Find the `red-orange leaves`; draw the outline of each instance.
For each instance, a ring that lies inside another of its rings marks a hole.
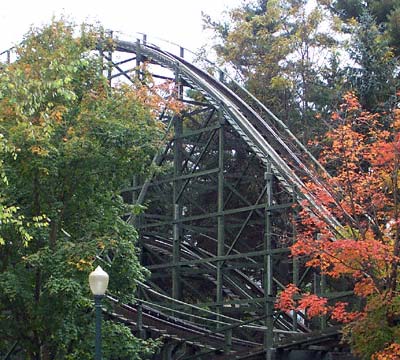
[[[400,344],[398,343],[392,343],[383,350],[378,352],[372,356],[371,360],[399,360],[400,356]]]
[[[337,302],[331,309],[331,319],[345,324],[352,322],[361,317],[363,315],[359,312],[349,312],[346,308],[348,304],[349,303],[343,302]]]
[[[396,143],[392,142],[380,141],[374,144],[374,149],[369,152],[369,159],[372,165],[377,166],[382,166],[389,165],[394,159],[396,155],[396,150],[398,153],[398,149]]]
[[[341,106],[341,110],[344,111],[357,111],[361,109],[361,106],[359,102],[357,97],[353,91],[349,91],[343,96],[344,102]]]
[[[307,293],[300,296],[300,291],[295,285],[289,284],[280,294],[275,305],[275,307],[285,312],[296,311],[303,313],[310,319],[317,316],[321,316],[325,315],[329,316],[332,320],[343,323],[348,323],[354,321],[362,316],[362,313],[349,311],[346,308],[348,304],[344,302],[338,302],[333,306],[328,304],[328,299],[317,295]]]
[[[312,217],[305,210],[301,214],[302,218],[298,228],[299,242],[291,249],[294,255],[310,255],[308,265],[321,267],[331,276],[352,275],[357,271],[366,271],[384,267],[383,263],[393,261],[393,232],[388,235],[387,225],[395,219],[397,212],[395,204],[394,191],[400,184],[398,180],[399,154],[398,144],[400,136],[395,129],[397,120],[400,116],[400,112],[396,111],[392,114],[375,114],[363,111],[354,93],[349,93],[344,96],[344,103],[333,117],[332,128],[319,143],[321,147],[320,159],[332,176],[325,179],[324,186],[308,183],[306,191],[312,193],[316,199],[344,225],[339,235],[335,233],[319,220]],[[388,274],[379,270],[380,277]]]
[[[350,311],[347,309],[348,303],[344,302],[338,302],[333,305],[328,305],[328,299],[314,294],[305,293],[301,296],[298,288],[292,284],[290,284],[281,293],[277,300],[275,307],[285,312],[296,311],[303,313],[310,319],[314,317],[326,315],[331,320],[346,324],[361,318],[365,315],[361,312],[355,311]]]
[[[355,284],[354,289],[354,293],[359,296],[365,298],[377,291],[372,279],[370,278],[363,278]]]
[[[326,315],[329,309],[327,305],[327,299],[318,296],[314,294],[306,294],[297,300],[296,301],[295,297],[299,297],[301,291],[295,285],[289,284],[280,294],[274,307],[286,312],[295,311],[300,311],[305,314],[310,318],[321,315]]]
[[[305,312],[308,317],[311,318],[316,316],[327,315],[329,308],[327,305],[327,298],[320,297],[314,294],[306,294],[300,299],[296,310]]]
[[[335,228],[324,223],[320,218],[306,210],[300,212],[297,227],[297,242],[291,247],[292,255],[304,260],[306,266],[313,267],[326,276],[327,282],[333,278],[332,285],[340,278],[357,297],[364,299],[359,303],[365,306],[358,312],[352,312],[350,306],[345,303],[328,304],[326,300],[315,295],[303,294],[289,287],[283,292],[277,303],[279,308],[303,311],[310,317],[320,315],[330,316],[329,319],[343,323],[351,323],[346,327],[350,330],[353,350],[361,354],[376,352],[374,360],[393,359],[400,359],[400,346],[396,342],[400,335],[398,321],[400,310],[399,290],[400,286],[400,142],[400,110],[394,109],[385,113],[372,113],[363,111],[354,93],[348,93],[344,98],[344,103],[331,117],[331,128],[322,139],[312,142],[318,146],[320,161],[326,168],[331,176],[326,176],[318,183],[306,184],[305,192],[312,194],[316,202],[338,220],[341,225]],[[373,342],[375,337],[382,336],[382,341]],[[375,327],[382,332],[374,331]],[[289,295],[295,294],[295,299]],[[371,344],[371,349],[365,350]]]
[[[295,303],[294,296],[299,294],[299,290],[295,285],[291,284],[289,284],[280,294],[277,301],[275,305],[275,307],[283,311],[288,312],[295,309]]]

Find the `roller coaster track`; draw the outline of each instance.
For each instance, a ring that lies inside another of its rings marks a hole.
[[[135,43],[116,40],[116,51],[138,53],[164,66],[178,70],[181,77],[195,88],[200,88],[211,97],[212,102],[221,106],[227,115],[227,119],[263,163],[272,165],[274,175],[278,177],[287,187],[291,191],[296,188],[301,199],[308,200],[310,207],[316,215],[320,216],[330,225],[334,228],[339,228],[340,224],[324,206],[318,202],[305,186],[303,178],[307,177],[312,182],[322,185],[315,172],[311,171],[310,166],[317,165],[319,169],[323,168],[308,151],[306,153],[304,146],[300,149],[310,162],[306,165],[288,144],[283,141],[282,136],[275,131],[272,125],[264,119],[250,106],[244,100],[216,78],[180,57],[172,54],[152,45]],[[284,129],[296,143],[301,144],[285,126]],[[275,116],[273,120],[278,120]]]
[[[249,94],[238,84],[230,81],[242,94],[232,90],[228,84],[221,81],[209,73],[183,58],[183,52],[178,56],[146,42],[129,42],[116,40],[114,50],[124,53],[133,53],[143,61],[173,70],[175,81],[190,89],[200,91],[211,105],[215,106],[224,118],[260,161],[264,168],[270,170],[275,178],[290,196],[295,196],[298,202],[304,204],[301,200],[306,200],[307,210],[321,218],[334,230],[339,229],[341,225],[307,188],[305,182],[314,183],[323,189],[323,184],[318,174],[325,171],[319,163],[295,137],[286,126],[267,109]],[[307,344],[322,344],[332,341],[337,345],[339,329],[330,326],[314,331],[297,319],[302,314],[296,314],[296,321],[291,314],[274,314],[273,328],[269,334],[281,331],[279,338],[274,344],[274,351],[301,347]],[[246,303],[244,298],[262,307],[266,304],[259,300],[267,297],[262,286],[240,270],[234,268],[229,275],[225,275],[221,292],[228,298],[241,298],[240,306]],[[185,242],[179,245],[179,257],[180,263],[204,272],[203,280],[218,284],[217,257],[215,253],[198,245],[192,246]],[[174,257],[174,239],[168,236],[158,238],[158,235],[147,236],[144,229],[143,246],[151,252],[158,252],[163,258],[160,265],[148,265],[149,269],[154,270],[177,266]],[[253,339],[258,339],[258,345],[252,344],[253,351],[240,349],[234,341],[226,348],[226,333],[217,328],[214,333],[219,335],[220,340],[219,349],[229,358],[272,358],[261,337],[256,335]],[[137,202],[142,203],[146,197],[148,187],[154,179],[149,178],[141,187]],[[189,358],[200,357],[205,354],[221,357],[216,350],[204,349]],[[173,145],[173,141],[167,145],[162,155],[155,159],[155,164],[161,164],[166,158],[166,154]],[[250,312],[254,318],[251,322],[259,326],[263,323],[257,311]],[[237,251],[238,257],[244,258],[251,263],[257,261]],[[231,254],[235,244],[234,241],[224,254]],[[291,322],[297,323],[295,327],[297,336],[291,332]],[[202,326],[200,331],[207,334],[209,332]],[[270,280],[279,284],[278,280],[271,276]],[[232,329],[240,329],[241,325],[233,325]],[[221,316],[218,312],[215,317],[221,321]],[[211,340],[205,342],[205,347],[211,344]],[[245,99],[250,97],[252,105]],[[212,343],[217,349],[219,344]],[[216,275],[210,277],[209,272]],[[176,322],[177,314],[173,317]],[[261,108],[261,112],[254,109]],[[182,336],[182,342],[186,336]]]
[[[153,166],[173,164],[173,173],[159,175],[156,171],[147,179],[135,180],[131,188],[124,189],[125,197],[132,193],[132,201],[138,204],[148,204],[148,209],[140,218],[131,216],[126,220],[138,228],[141,234],[142,262],[153,274],[147,283],[140,286],[140,293],[135,304],[123,304],[109,295],[113,311],[107,310],[107,316],[130,327],[137,336],[163,339],[164,347],[153,359],[260,359],[287,358],[289,352],[318,350],[313,358],[318,359],[340,345],[338,341],[340,330],[324,318],[316,324],[305,320],[302,313],[284,314],[275,310],[273,305],[277,292],[290,281],[332,299],[349,296],[348,292],[326,293],[326,279],[308,269],[297,259],[289,257],[288,247],[295,239],[295,232],[287,221],[294,216],[293,203],[299,204],[324,221],[334,230],[340,229],[341,225],[307,187],[306,182],[325,188],[320,175],[326,171],[292,133],[284,123],[239,84],[218,69],[211,69],[219,78],[184,57],[184,49],[180,48],[180,56],[144,39],[135,41],[114,40],[113,48],[104,48],[101,41],[97,49],[104,58],[105,68],[110,83],[119,77],[132,82],[134,76],[140,76],[140,64],[150,64],[155,77],[170,79],[179,87],[179,97],[186,107],[182,115],[161,114],[160,120],[166,124],[165,146],[153,160]],[[12,50],[0,54],[8,62],[12,61]],[[165,206],[163,198],[172,193],[172,204]],[[247,169],[236,175],[238,165]],[[189,90],[202,95],[190,97]],[[203,197],[211,197],[209,202],[201,202]],[[157,70],[168,74],[157,75]]]

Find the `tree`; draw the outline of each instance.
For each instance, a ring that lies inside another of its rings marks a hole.
[[[214,49],[223,61],[233,66],[247,89],[257,97],[286,123],[299,138],[306,142],[316,133],[321,132],[321,122],[315,120],[315,115],[327,112],[331,110],[327,104],[337,103],[340,98],[337,93],[337,85],[343,76],[335,65],[335,47],[337,43],[330,28],[325,26],[327,13],[321,6],[309,7],[306,1],[288,0],[278,1],[254,1],[230,12],[230,22],[216,22],[206,17],[206,25],[213,30],[218,42]],[[336,83],[330,83],[333,78]]]
[[[399,208],[400,112],[396,107],[389,113],[371,113],[363,110],[354,93],[348,93],[339,111],[334,113],[331,118],[332,128],[317,145],[321,147],[320,160],[331,173],[331,178],[326,178],[324,187],[309,184],[309,188],[321,202],[344,225],[339,229],[333,229],[303,210],[298,230],[299,236],[297,243],[292,248],[293,255],[308,258],[307,265],[333,279],[342,279],[361,301],[349,304],[343,303],[330,304],[328,299],[311,294],[300,294],[300,290],[291,285],[282,293],[277,305],[281,310],[306,309],[308,316],[329,315],[331,320],[346,323],[345,332],[355,353],[365,359],[394,359],[398,356],[400,347],[400,303],[399,299],[400,283],[398,276],[400,248]],[[300,299],[294,300],[297,295]]]
[[[332,0],[320,0],[320,3],[329,8],[336,19],[336,26],[341,29],[344,38],[348,37],[347,53],[351,61],[343,64],[347,74],[346,88],[356,92],[362,106],[371,112],[387,110],[392,108],[399,82],[398,73],[398,59],[399,49],[398,45],[399,25],[398,16],[400,9],[400,2],[396,0],[377,1],[373,0],[365,1],[356,0],[350,1]]]
[[[399,81],[396,75],[398,63],[394,55],[393,49],[389,44],[387,36],[379,30],[375,20],[366,10],[359,18],[359,22],[354,27],[352,31],[352,40],[350,41],[349,52],[350,58],[354,61],[353,65],[347,67],[350,85],[357,93],[361,103],[364,108],[370,111],[380,111],[390,109],[393,105],[395,98],[396,91]]]
[[[348,30],[350,30],[354,24],[354,21],[361,23],[363,17],[367,13],[375,20],[375,24],[386,37],[390,47],[394,50],[395,54],[398,55],[400,50],[399,45],[399,21],[400,1],[396,0],[369,0],[365,1],[359,0],[318,0],[323,4],[328,6],[333,13],[347,23]]]
[[[42,29],[33,29],[18,48],[18,60],[0,69],[0,169],[3,184],[0,195],[0,354],[4,355],[15,343],[25,359],[88,359],[92,357],[94,340],[92,305],[86,277],[97,263],[105,267],[111,278],[109,291],[123,301],[133,301],[137,280],[143,279],[145,274],[138,261],[135,245],[137,232],[120,218],[134,209],[124,204],[118,190],[136,174],[145,174],[148,161],[153,157],[162,130],[153,119],[151,106],[156,98],[143,89],[122,84],[111,89],[102,73],[102,60],[94,51],[101,35],[98,29],[82,25],[79,36],[73,36],[77,28],[65,21],[55,21]],[[105,357],[109,359],[142,359],[154,349],[154,344],[134,338],[129,329],[111,321],[105,321],[106,335],[104,347]]]
[[[2,186],[0,189],[0,224],[11,226],[19,233],[24,241],[28,242],[31,238],[30,234],[26,231],[24,224],[24,218],[22,214],[18,214],[18,207],[14,205],[10,205],[4,202],[4,198],[3,189],[9,185],[8,179],[5,172],[4,167],[3,156],[1,156],[0,161],[0,182]],[[4,136],[0,132],[0,155],[4,155],[7,154],[15,157],[15,153],[14,149],[10,148]],[[0,245],[4,245],[5,241],[0,235]],[[35,222],[34,226],[41,226]]]

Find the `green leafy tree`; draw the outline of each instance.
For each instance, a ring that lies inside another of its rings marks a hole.
[[[0,195],[0,354],[4,355],[15,344],[21,358],[34,359],[92,359],[94,339],[94,320],[87,276],[97,264],[101,264],[110,275],[110,292],[123,301],[132,301],[138,279],[143,279],[144,273],[138,261],[135,245],[137,232],[122,220],[121,216],[133,210],[124,204],[118,190],[130,180],[133,174],[144,173],[157,145],[161,129],[156,125],[149,107],[142,102],[144,91],[125,84],[111,89],[102,73],[102,61],[94,50],[101,34],[98,30],[85,26],[81,28],[79,36],[74,36],[77,27],[63,21],[55,21],[47,27],[30,31],[18,49],[18,60],[0,69],[0,169],[2,185]],[[142,359],[154,349],[154,344],[136,339],[125,326],[105,320],[104,356],[108,359]]]
[[[205,16],[205,23],[215,32],[217,44],[215,48],[222,61],[231,64],[246,87],[283,120],[284,120],[301,139],[308,140],[312,135],[313,130],[319,131],[320,123],[314,116],[319,113],[328,111],[327,103],[340,101],[340,96],[336,92],[336,84],[340,82],[340,73],[334,68],[330,69],[329,66],[335,63],[335,48],[337,44],[329,28],[322,25],[326,20],[327,13],[321,6],[309,7],[307,1],[291,0],[281,0],[277,1],[254,1],[231,11],[228,22],[217,22]],[[324,76],[334,72],[335,84],[331,84]]]
[[[29,241],[31,238],[30,233],[26,231],[23,214],[18,214],[18,207],[14,205],[10,205],[5,202],[3,189],[9,185],[8,179],[4,168],[3,155],[7,154],[15,157],[15,153],[12,148],[9,147],[7,142],[2,133],[0,133],[0,182],[1,186],[0,191],[0,223],[4,226],[12,226],[15,230],[19,232],[25,242]],[[4,245],[5,241],[0,233],[0,246]]]
[[[374,1],[362,1],[358,0],[348,1],[340,1],[320,0],[320,2],[328,7],[337,20],[336,24],[349,39],[347,49],[347,53],[351,61],[346,64],[347,76],[346,89],[356,92],[363,107],[370,111],[389,111],[393,106],[399,84],[398,70],[399,36],[400,2],[396,0]]]
[[[399,44],[400,32],[399,20],[400,8],[400,0],[318,0],[322,3],[328,6],[332,12],[343,20],[348,25],[347,30],[351,29],[355,22],[362,22],[363,15],[367,12],[374,18],[375,22],[381,33],[384,33],[387,38],[390,47],[392,47],[396,55],[398,55],[400,50]]]
[[[372,16],[368,12],[360,16],[359,23],[354,30],[353,37],[349,51],[351,58],[357,65],[349,68],[349,80],[353,88],[357,90],[362,105],[366,108],[370,110],[384,109],[388,99],[396,97],[396,89],[399,83],[395,76],[397,64],[392,48],[389,45],[386,37],[379,30]]]

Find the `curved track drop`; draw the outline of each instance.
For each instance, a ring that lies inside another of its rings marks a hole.
[[[134,179],[132,187],[124,190],[124,196],[137,203],[146,204],[147,208],[141,217],[127,219],[139,229],[143,263],[153,274],[140,293],[144,305],[176,320],[182,321],[183,326],[195,326],[204,333],[194,338],[203,348],[193,345],[193,337],[181,335],[175,341],[166,341],[163,358],[190,359],[205,356],[219,358],[273,358],[275,353],[281,355],[318,348],[321,356],[338,344],[338,328],[330,326],[328,319],[310,322],[301,314],[282,314],[274,309],[275,296],[286,284],[291,283],[332,299],[350,295],[342,292],[328,293],[328,289],[335,290],[322,276],[307,269],[300,260],[289,256],[289,247],[295,240],[296,235],[293,220],[296,216],[296,203],[307,199],[308,210],[325,221],[333,228],[339,228],[341,224],[305,189],[304,181],[320,182],[317,172],[325,171],[281,121],[238,84],[216,69],[203,70],[183,57],[185,51],[181,47],[179,57],[145,41],[128,42],[116,40],[114,52],[107,55],[110,79],[120,76],[127,78],[127,72],[119,64],[127,64],[127,60],[112,60],[116,57],[131,54],[138,73],[139,65],[146,62],[156,78],[168,78],[177,84],[179,97],[185,108],[179,115],[164,114],[161,118],[169,132],[165,145],[153,162],[153,166],[162,166],[163,170],[146,179]],[[210,333],[219,338],[219,346],[211,340]]]
[[[148,282],[141,285],[137,303],[131,306],[122,304],[110,297],[116,308],[109,316],[126,324],[141,337],[162,337],[164,345],[157,359],[188,359],[203,358],[228,359],[290,359],[310,353],[310,358],[317,359],[333,355],[332,349],[338,347],[339,329],[331,325],[328,318],[310,322],[300,313],[284,314],[273,308],[276,294],[289,283],[332,299],[349,296],[349,292],[340,292],[322,276],[306,268],[300,259],[290,257],[289,246],[295,241],[296,233],[293,221],[296,217],[296,205],[302,200],[308,200],[308,210],[336,229],[341,226],[304,186],[304,181],[320,182],[317,173],[324,170],[281,121],[238,84],[217,69],[206,69],[217,74],[219,79],[183,57],[185,50],[181,48],[178,56],[144,40],[133,42],[116,40],[112,49],[100,49],[110,83],[117,79],[133,81],[135,76],[141,79],[141,64],[147,63],[155,79],[175,81],[184,109],[178,116],[165,111],[160,117],[167,131],[165,144],[153,161],[152,167],[163,167],[147,179],[132,179],[132,186],[122,192],[126,199],[138,204],[145,204],[147,209],[140,217],[126,219],[140,230],[141,262],[153,273]],[[0,53],[10,62],[12,52]]]

